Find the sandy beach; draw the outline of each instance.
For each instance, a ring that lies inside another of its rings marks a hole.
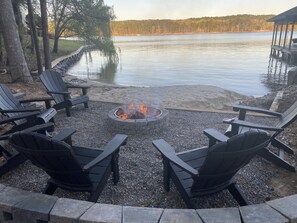
[[[89,92],[90,99],[94,101],[113,102],[123,104],[129,104],[135,102],[153,105],[159,107],[179,109],[205,111],[230,110],[233,104],[253,97],[242,95],[238,93],[213,86],[205,85],[189,85],[177,86],[155,87],[129,87],[104,84],[92,81],[87,81],[87,85],[89,83],[92,87]],[[80,80],[72,76],[65,76],[66,81],[74,84],[81,83],[86,81]]]

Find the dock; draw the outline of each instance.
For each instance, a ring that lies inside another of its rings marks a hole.
[[[282,59],[283,60],[290,64],[297,64],[297,37],[294,38],[294,32],[297,27],[296,22],[297,24],[297,7],[288,10],[282,13],[267,20],[269,22],[274,22],[274,26],[272,39],[271,46],[271,56]]]

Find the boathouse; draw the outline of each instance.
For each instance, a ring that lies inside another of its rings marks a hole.
[[[284,12],[267,20],[269,22],[274,22],[274,27],[272,39],[271,50],[271,55],[284,60],[290,64],[297,64],[297,35],[294,36],[294,29],[297,30],[297,6]]]

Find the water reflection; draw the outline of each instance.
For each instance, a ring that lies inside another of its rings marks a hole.
[[[118,63],[115,62],[111,60],[107,60],[109,61],[103,66],[102,65],[100,76],[100,81],[106,83],[114,83],[115,79],[115,76],[117,71]]]
[[[114,38],[115,44],[118,50],[119,60],[118,64],[109,60],[101,55],[99,51],[93,51],[85,54],[80,61],[71,68],[68,72],[82,78],[85,78],[101,82],[129,86],[145,86],[156,87],[180,85],[211,85],[234,91],[239,93],[258,97],[266,94],[286,83],[288,67],[285,63],[274,58],[268,58],[268,54],[270,50],[271,39],[272,33],[233,33],[231,34],[206,34],[184,35],[147,36],[121,37]]]
[[[269,60],[268,67],[267,75],[264,75],[264,78],[262,82],[264,85],[272,91],[284,86],[286,86],[287,82],[287,76],[288,72],[290,69],[290,67],[294,67],[288,64],[280,59],[270,56]]]
[[[115,78],[117,71],[118,63],[108,58],[103,56],[100,52],[101,51],[88,51],[90,52],[85,52],[79,62],[79,66],[75,65],[68,70],[68,73],[79,77],[85,79],[97,81],[107,83],[113,83],[115,82]]]

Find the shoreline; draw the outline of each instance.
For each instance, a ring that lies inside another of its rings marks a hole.
[[[112,37],[120,37],[137,36],[157,36],[174,35],[190,35],[211,34],[229,34],[246,33],[259,33],[270,32],[272,33],[273,31],[266,30],[263,30],[259,31],[251,31],[233,32],[199,32],[177,33],[172,33],[152,34],[142,34],[124,35],[112,35]]]
[[[160,87],[143,87],[125,86],[110,84],[81,79],[68,73],[64,78],[66,82],[73,84],[87,83],[92,86],[88,93],[90,100],[104,102],[110,102],[124,104],[139,103],[143,103],[166,108],[185,110],[214,111],[232,111],[232,105],[241,101],[255,98],[252,96],[248,96],[218,87],[209,85],[180,85]]]
[[[88,94],[92,101],[116,103],[121,104],[129,104],[133,102],[143,102],[147,104],[156,105],[164,108],[191,111],[210,112],[229,113],[233,113],[232,106],[237,103],[244,103],[248,105],[269,109],[274,99],[277,92],[272,92],[266,95],[259,97],[249,96],[245,95],[218,87],[209,85],[180,85],[161,87],[146,87],[124,86],[120,85],[103,83],[91,80],[81,79],[66,72],[63,77],[66,83],[75,85],[84,84],[91,85]],[[15,83],[3,82],[14,92],[22,92],[26,94],[25,98],[33,98],[47,96],[46,90],[42,84],[37,74],[33,75],[34,84]],[[80,94],[80,91],[74,91],[75,94]]]

